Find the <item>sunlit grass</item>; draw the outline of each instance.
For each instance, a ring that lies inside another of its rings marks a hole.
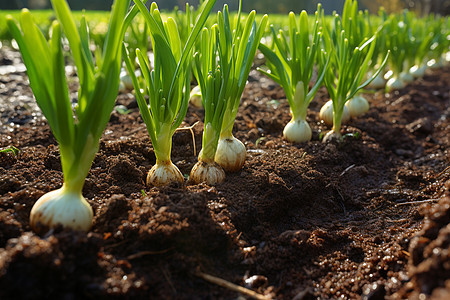
[[[103,11],[86,11],[85,14],[90,27],[93,32],[97,31],[100,33],[105,34],[107,30],[107,26],[109,18],[109,12]],[[32,14],[35,21],[39,26],[45,35],[47,35],[52,22],[56,17],[52,10],[33,10]],[[6,15],[12,15],[15,19],[19,18],[20,10],[0,10],[0,41],[6,41],[11,40],[12,37],[10,33],[6,24]],[[77,22],[80,20],[83,13],[82,11],[74,11],[73,14]]]

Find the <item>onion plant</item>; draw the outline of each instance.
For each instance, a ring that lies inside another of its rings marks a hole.
[[[426,64],[431,68],[438,68],[443,66],[443,60],[442,58],[443,54],[449,51],[450,44],[449,19],[445,19],[441,17],[431,16],[429,18],[430,22],[426,25],[431,24],[430,29],[432,33],[433,37],[430,48],[429,55],[430,61]]]
[[[260,43],[259,48],[266,58],[266,67],[258,69],[267,76],[282,86],[284,90],[290,106],[290,110],[292,117],[291,121],[286,125],[283,131],[284,136],[288,141],[300,143],[311,140],[312,133],[311,129],[306,120],[308,106],[313,99],[323,81],[328,62],[320,70],[316,81],[310,90],[309,86],[312,77],[317,54],[322,50],[320,49],[322,34],[319,22],[322,11],[321,5],[319,3],[315,16],[315,20],[311,29],[308,23],[308,16],[305,10],[301,12],[298,26],[294,12],[289,12],[289,30],[288,37],[281,28],[277,35],[273,26],[271,26],[272,38],[272,48]]]
[[[418,32],[414,32],[417,23],[417,19],[414,13],[407,10],[404,10],[400,17],[402,17],[400,25],[404,27],[405,37],[404,36],[405,44],[404,43],[405,52],[404,71],[400,74],[401,78],[405,84],[411,83],[414,79],[414,76],[410,72],[411,67],[413,67],[415,63],[415,59],[416,51],[419,49],[421,40],[422,38]]]
[[[32,208],[30,218],[31,227],[36,231],[52,228],[59,224],[76,230],[89,230],[92,224],[93,210],[82,195],[82,189],[94,158],[99,148],[99,140],[108,121],[118,92],[121,61],[121,43],[125,29],[137,11],[133,9],[126,18],[130,0],[116,0],[113,5],[109,26],[102,54],[93,58],[89,46],[89,32],[85,18],[82,17],[78,28],[67,3],[63,0],[51,0],[57,17],[51,28],[51,38],[47,41],[33,20],[30,12],[26,9],[22,10],[19,24],[10,16],[7,21],[11,33],[18,44],[24,61],[32,90],[39,106],[46,118],[59,145],[64,182],[61,188],[43,195]],[[69,43],[79,79],[78,102],[74,112],[72,108],[65,73],[61,26]]]
[[[375,47],[376,34],[369,38],[366,37],[362,38],[362,42],[354,48],[350,46],[348,33],[354,21],[353,18],[342,19],[337,13],[334,17],[334,26],[332,32],[325,31],[324,36],[327,55],[331,55],[331,67],[327,69],[324,82],[333,104],[333,126],[332,130],[326,134],[323,140],[325,142],[336,139],[340,140],[341,136],[340,129],[345,103],[355,95],[360,90],[369,84],[378,74],[385,65],[389,55],[387,54],[378,70],[370,78],[363,82],[365,76]],[[326,55],[320,57],[324,64]]]
[[[412,82],[415,77],[420,77],[424,75],[426,66],[426,62],[425,59],[431,46],[432,34],[428,34],[430,31],[425,27],[433,24],[425,24],[424,19],[420,19],[412,12],[405,10],[402,15],[403,17],[401,22],[403,22],[402,26],[406,27],[405,31],[407,44],[403,45],[406,49],[405,53],[404,70],[401,74],[401,79],[406,83]]]
[[[199,156],[199,161],[191,171],[190,180],[195,183],[207,181],[210,185],[224,180],[225,174],[221,166],[228,171],[235,171],[240,169],[245,158],[245,147],[243,152],[237,152],[241,156],[236,157],[236,152],[230,153],[230,143],[235,143],[232,139],[224,140],[222,152],[217,151],[224,119],[228,110],[234,109],[236,104],[239,104],[239,99],[246,81],[258,45],[267,22],[267,15],[263,16],[259,27],[255,21],[255,10],[248,15],[244,28],[240,31],[240,9],[237,16],[237,30],[232,31],[227,4],[223,6],[223,12],[217,12],[217,23],[210,30],[204,29],[200,48],[196,55],[196,68],[194,72],[199,85],[205,110],[205,121],[202,146],[202,150]]]
[[[342,19],[342,28],[345,32],[349,49],[354,49],[361,45],[367,38],[375,34],[376,25],[371,22],[369,14],[367,10],[365,12],[358,10],[358,6],[357,1],[347,0],[344,5]],[[357,117],[363,114],[369,110],[369,103],[365,97],[358,91],[355,95],[346,101],[345,104],[341,120],[342,123],[346,123],[352,117]],[[363,78],[370,78],[373,72],[376,68],[375,64],[377,63],[379,54],[382,50],[380,46],[383,39],[379,38],[374,41],[373,51],[366,74]],[[333,124],[333,101],[329,100],[321,109],[319,115],[321,119],[328,125]],[[372,82],[380,76],[376,76]]]
[[[227,70],[222,70],[222,72],[227,72],[229,77],[224,97],[226,100],[226,108],[224,114],[219,141],[215,157],[215,161],[226,171],[235,172],[241,169],[244,163],[246,156],[246,149],[242,142],[237,139],[233,136],[232,131],[240,101],[241,96],[245,87],[252,64],[255,55],[268,22],[268,16],[264,14],[258,25],[255,20],[255,11],[250,12],[244,24],[240,21],[241,4],[241,0],[236,21],[232,23],[225,14],[223,16],[224,20],[219,22],[219,32],[225,30],[225,33],[220,35],[220,51],[226,51],[228,58]],[[232,43],[223,41],[226,35]]]
[[[355,48],[366,38],[371,36],[376,33],[377,30],[382,30],[383,26],[382,24],[377,24],[376,20],[372,20],[368,11],[358,11],[356,2],[347,1],[345,4],[343,16],[344,30],[350,33],[353,42],[350,48]],[[363,96],[361,90],[345,103],[344,112],[347,107],[349,117],[359,117],[368,111],[370,107],[368,100]],[[383,59],[386,52],[384,36],[379,34],[373,43],[375,44],[371,59],[369,63],[369,67],[365,78],[370,78],[374,71],[377,70],[381,59]],[[384,87],[385,83],[382,77],[382,71],[370,83],[371,87],[379,88]],[[356,23],[356,26],[350,24],[353,22]]]
[[[395,90],[403,88],[406,84],[403,78],[404,71],[407,69],[407,65],[406,60],[408,56],[408,51],[412,51],[409,49],[414,46],[409,38],[407,24],[402,20],[400,15],[398,14],[389,17],[385,27],[386,45],[390,52],[389,64],[391,77],[388,80],[386,84],[386,90],[389,91]]]
[[[429,23],[424,19],[415,19],[412,30],[412,34],[414,38],[415,42],[412,53],[411,61],[413,65],[410,67],[409,71],[411,75],[417,78],[424,76],[426,70],[427,64],[427,60],[431,46],[433,41],[434,33],[428,29]]]
[[[149,12],[141,0],[136,0],[136,5],[144,17],[150,31],[150,36],[153,48],[155,64],[151,71],[146,55],[136,48],[136,55],[138,59],[140,68],[144,78],[144,82],[140,84],[135,75],[135,67],[125,46],[124,49],[126,66],[132,79],[139,108],[152,142],[156,158],[156,163],[148,173],[146,183],[150,186],[160,186],[169,184],[173,182],[183,182],[184,178],[181,172],[171,161],[172,136],[183,120],[186,114],[189,100],[192,57],[192,48],[216,0],[207,0],[183,49],[177,25],[173,18],[162,19],[156,3],[152,3]],[[148,104],[141,90],[149,94]]]
[[[371,76],[375,70],[377,70],[381,63],[387,50],[386,47],[386,35],[384,29],[384,20],[385,11],[383,7],[381,7],[378,13],[378,17],[372,18],[368,14],[366,17],[367,22],[370,29],[370,35],[374,34],[378,30],[383,32],[379,33],[375,42],[376,44],[369,67],[368,77],[372,77]],[[386,80],[384,78],[385,70],[383,69],[379,74],[368,86],[369,88],[376,89],[384,89],[386,84]]]
[[[366,15],[361,11],[358,11],[357,1],[346,1],[343,8],[342,27],[345,31],[349,49],[353,49],[359,46],[365,38],[371,35],[369,23],[366,19]],[[352,115],[351,115],[349,107],[352,108],[356,102],[357,106],[361,106],[362,103],[366,105],[362,106],[368,108],[368,101],[357,93],[347,101],[346,100],[341,119],[341,123],[345,123],[349,121]],[[333,115],[334,107],[333,102],[331,99],[325,103],[320,110],[319,115],[320,119],[326,124],[330,126],[333,124]],[[334,60],[332,64],[337,64]],[[352,109],[352,111],[357,111],[357,109]],[[369,68],[367,73],[369,73]]]
[[[225,173],[221,166],[214,161],[224,114],[226,106],[225,94],[227,87],[229,77],[228,70],[228,57],[227,53],[228,47],[231,43],[230,36],[227,36],[223,26],[219,32],[219,25],[215,24],[210,29],[204,28],[201,37],[201,45],[199,51],[195,55],[195,66],[194,73],[199,84],[201,100],[205,109],[204,129],[202,143],[202,149],[198,157],[198,161],[191,170],[189,180],[194,184],[205,182],[211,185],[221,182],[225,179]],[[223,18],[220,10],[218,13],[218,20],[223,24],[224,19],[228,20],[228,10],[225,4],[223,12]],[[219,41],[223,41],[226,45],[219,45]],[[218,50],[222,46],[221,51]]]
[[[147,54],[149,46],[149,31],[147,23],[139,21],[138,18],[135,18],[134,22],[131,23],[125,35],[124,39],[129,50],[130,60],[136,64],[137,64],[136,49],[138,49],[145,54],[145,58],[149,61]],[[120,77],[120,87],[121,91],[133,89],[133,84],[130,76],[125,69],[122,69]]]
[[[202,97],[202,101],[205,111],[205,119],[202,146],[202,150],[199,155],[199,161],[193,168],[190,175],[190,181],[197,183],[205,181],[210,184],[214,184],[223,181],[225,177],[224,169],[228,171],[236,171],[240,169],[244,161],[246,152],[245,147],[231,136],[231,132],[240,98],[247,79],[254,56],[260,40],[267,24],[268,17],[264,14],[258,27],[255,21],[255,11],[250,12],[242,29],[241,24],[241,13],[240,8],[237,15],[237,21],[234,31],[230,21],[228,6],[224,4],[223,11],[217,13],[217,24],[213,25],[211,30],[204,29],[199,50],[196,54],[194,74],[199,84]],[[228,122],[227,133],[223,135],[224,122]],[[236,143],[244,149],[236,151],[233,148]],[[221,142],[218,141],[225,137]]]

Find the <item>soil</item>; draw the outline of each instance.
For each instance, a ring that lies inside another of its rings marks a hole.
[[[319,121],[318,111],[327,98],[326,90],[321,89],[309,109],[308,120],[313,130],[313,140],[307,143],[293,144],[282,139],[283,126],[290,120],[289,107],[282,88],[253,70],[243,95],[234,130],[235,136],[246,144],[248,155],[242,171],[227,174],[226,181],[215,186],[182,184],[163,188],[145,187],[145,175],[155,162],[153,149],[132,93],[119,93],[115,110],[100,142],[100,149],[85,183],[83,194],[94,209],[94,223],[90,232],[84,233],[60,228],[38,235],[31,231],[28,219],[33,204],[41,195],[62,186],[62,174],[57,143],[34,101],[23,68],[10,69],[20,63],[20,54],[4,47],[0,52],[0,63],[9,67],[0,77],[0,150],[13,145],[20,150],[17,155],[0,152],[0,299],[235,299],[240,297],[238,292],[205,280],[205,273],[276,299],[401,299],[449,299],[450,291],[450,66],[434,71],[397,92],[386,94],[379,92],[365,94],[371,104],[369,113],[344,125],[345,140],[339,144],[323,144],[320,139],[329,128]],[[173,139],[172,160],[186,176],[197,160],[190,130],[176,131]],[[190,107],[183,127],[199,122],[194,128],[196,151],[201,147],[203,110]],[[76,98],[76,81],[71,77],[71,98]]]

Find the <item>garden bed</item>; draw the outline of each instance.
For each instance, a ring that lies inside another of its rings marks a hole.
[[[239,173],[227,174],[226,182],[216,185],[176,185],[164,188],[148,188],[144,185],[146,173],[155,162],[153,149],[132,93],[120,93],[117,102],[120,108],[113,112],[83,190],[84,195],[94,209],[94,226],[88,234],[58,228],[39,237],[30,230],[28,219],[32,205],[41,195],[62,186],[62,175],[57,143],[33,100],[25,73],[19,67],[0,75],[0,149],[15,145],[20,151],[17,155],[0,152],[0,299],[149,299],[237,299],[238,293],[205,280],[206,273],[270,297],[282,299],[334,298],[356,298],[361,295],[369,299],[418,297],[422,293],[445,298],[450,292],[449,240],[450,200],[450,133],[450,67],[434,71],[398,92],[366,94],[372,106],[367,114],[344,125],[345,139],[341,144],[323,144],[319,139],[328,128],[319,121],[318,111],[327,98],[326,90],[322,88],[310,106],[308,119],[313,130],[313,141],[292,145],[282,139],[283,126],[290,120],[288,104],[281,87],[252,70],[242,100],[235,126],[235,134],[247,147],[248,155],[243,169]],[[172,160],[185,175],[197,161],[190,129],[176,131],[173,139]],[[203,110],[190,107],[183,128],[200,121],[194,127],[196,151],[201,147]],[[20,54],[4,48],[0,52],[0,62],[4,65],[18,66]],[[72,93],[76,93],[76,82],[72,81]]]

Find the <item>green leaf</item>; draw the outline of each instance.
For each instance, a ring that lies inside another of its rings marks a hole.
[[[125,63],[133,83],[134,89],[136,94],[136,98],[141,115],[145,124],[146,124],[147,130],[152,140],[156,145],[157,141],[155,133],[153,118],[151,114],[148,106],[142,93],[141,92],[141,88],[138,80],[135,74],[134,63],[132,63],[129,57],[129,53],[124,44],[122,46],[123,55]],[[139,60],[140,55],[141,57],[139,50],[137,48],[137,54]]]
[[[322,17],[321,6],[319,5],[315,17],[315,22],[311,34],[312,38],[310,38],[310,31],[307,12],[303,10],[300,14],[298,26],[294,12],[289,13],[289,39],[287,39],[283,30],[279,30],[279,34],[275,34],[273,26],[271,26],[273,41],[273,45],[272,49],[263,44],[259,45],[259,49],[266,58],[266,69],[260,68],[263,73],[277,82],[283,87],[290,105],[292,114],[294,119],[298,117],[305,118],[309,103],[313,98],[326,74],[325,70],[322,72],[319,80],[311,91],[309,91],[309,85],[313,72],[315,62],[319,48],[322,35],[319,31],[319,21]],[[303,92],[308,96],[299,97],[293,96],[300,91],[295,87],[302,85],[304,88]],[[268,68],[270,72],[266,71]],[[328,66],[329,60],[326,65]]]
[[[73,144],[74,134],[74,127],[71,103],[69,97],[69,93],[65,75],[65,68],[63,51],[61,41],[61,31],[59,23],[55,21],[52,27],[51,50],[53,65],[54,88],[55,108],[58,115],[58,126],[53,129],[55,136],[60,144],[69,146]]]
[[[49,92],[46,87],[46,77],[40,75],[37,68],[36,61],[36,56],[32,55],[32,53],[28,47],[28,45],[25,41],[24,37],[15,20],[11,16],[7,16],[7,23],[10,31],[12,35],[17,42],[21,51],[24,62],[27,68],[27,73],[30,81],[30,85],[32,89],[36,99],[38,105],[47,119],[51,127],[56,123],[56,114],[53,107],[53,103],[50,96]]]
[[[94,69],[94,64],[91,51],[90,52],[89,41],[89,35],[88,26],[85,17],[84,12],[83,15],[80,21],[80,39],[84,54],[87,60],[88,66],[89,64],[92,70]],[[101,67],[101,63],[96,66]]]
[[[173,54],[175,60],[178,61],[181,59],[181,42],[177,26],[174,20],[174,19],[169,17],[167,20],[166,25],[166,30],[168,33],[169,38],[170,46],[172,50]]]
[[[7,22],[12,34],[17,41],[26,65],[31,87],[37,102],[45,116],[60,147],[62,168],[64,175],[64,183],[69,189],[81,191],[82,187],[98,148],[98,141],[109,119],[118,91],[121,62],[120,47],[124,32],[123,24],[129,24],[130,20],[125,18],[129,6],[130,0],[115,0],[111,16],[105,46],[102,57],[97,56],[97,66],[95,66],[89,47],[89,31],[85,18],[81,17],[80,28],[76,26],[73,16],[65,0],[51,0],[58,20],[53,23],[51,37],[48,42],[33,20],[29,11],[23,10],[20,19],[20,28],[12,18],[8,18]],[[75,117],[73,113],[65,73],[61,26],[65,36],[68,40],[72,56],[76,66],[80,84],[78,95],[78,104]]]
[[[187,30],[190,34],[183,49],[179,29],[174,19],[169,18],[164,23],[156,3],[152,3],[149,12],[141,0],[137,0],[134,5],[141,12],[148,27],[152,44],[155,60],[152,72],[145,55],[136,49],[138,59],[145,81],[145,88],[149,93],[149,104],[146,103],[141,92],[136,92],[139,107],[154,147],[157,159],[170,160],[171,137],[186,115],[189,99],[191,73],[192,49],[199,33],[203,27],[216,0],[207,0],[192,30]],[[126,61],[128,72],[135,72],[131,62],[129,54],[125,48],[124,53],[127,57]],[[136,77],[133,83],[135,90],[141,90]],[[195,68],[193,73],[201,73],[201,69]],[[186,16],[186,24],[190,24],[190,17]],[[197,60],[204,59],[197,56]]]
[[[89,60],[86,55],[81,39],[76,26],[75,21],[65,0],[51,0],[54,9],[58,19],[62,26],[65,34],[69,42],[71,51],[74,59],[81,87],[80,86],[81,94],[83,94],[82,90],[90,91],[90,84],[94,82],[94,73],[93,66],[89,64]],[[79,101],[80,112],[84,111],[86,105],[85,98],[81,97]]]

